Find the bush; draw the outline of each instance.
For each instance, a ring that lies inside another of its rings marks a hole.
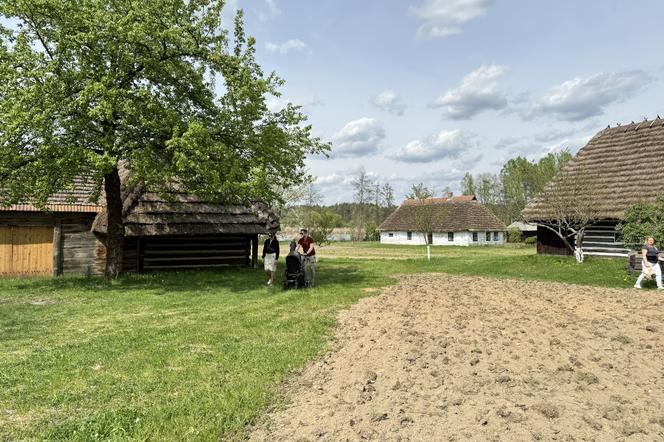
[[[624,221],[619,225],[618,229],[625,244],[631,248],[639,248],[644,242],[646,238],[650,236],[654,237],[656,244],[664,244],[664,194],[661,194],[654,203],[642,202],[638,203],[632,206],[626,211]]]
[[[376,241],[380,240],[380,232],[376,229],[378,229],[378,226],[373,221],[369,221],[367,224],[364,239],[366,241]]]
[[[537,237],[535,236],[530,236],[532,237],[527,237],[524,241],[525,244],[533,245],[536,244],[537,240]]]
[[[507,239],[508,243],[519,243],[523,241],[521,235],[521,230],[515,227],[513,228],[508,229],[507,234]]]

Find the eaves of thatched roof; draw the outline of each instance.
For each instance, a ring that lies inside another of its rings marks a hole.
[[[608,219],[623,219],[626,210],[637,202],[646,201],[654,201],[658,195],[664,192],[664,119],[658,119],[605,129],[593,137],[546,187],[541,193],[530,202],[522,212],[522,219],[533,222],[550,219],[550,211],[546,204],[547,196],[557,192],[563,196],[571,191],[565,188],[570,178],[589,182],[592,189],[592,196],[597,212],[597,217]]]

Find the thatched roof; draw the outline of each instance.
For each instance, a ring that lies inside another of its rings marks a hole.
[[[81,212],[88,213],[96,213],[102,211],[103,207],[100,203],[91,201],[96,189],[96,185],[92,180],[82,177],[75,179],[72,189],[60,191],[54,194],[49,197],[46,204],[43,208],[39,208],[30,203],[24,203],[5,206],[0,205],[0,211],[18,211],[37,212],[47,210],[54,212],[64,212],[77,213]]]
[[[179,190],[173,190],[163,195],[146,191],[139,184],[130,191],[123,191],[123,214],[125,225],[125,233],[126,237],[173,235],[236,234],[260,234],[279,229],[279,220],[266,204],[256,203],[248,207],[210,203],[192,194]],[[96,217],[92,227],[93,232],[105,235],[107,228],[107,214],[105,210]]]
[[[570,180],[587,181],[592,189],[592,194],[599,218],[612,219],[623,219],[626,210],[635,203],[642,201],[654,201],[658,195],[664,192],[664,119],[658,119],[620,126],[603,130],[593,137],[539,195],[530,202],[522,212],[522,217],[527,221],[543,221],[549,218],[546,201],[548,196],[555,192],[563,195],[572,193],[574,189],[567,189]]]
[[[431,216],[431,222],[432,232],[488,231],[505,231],[506,227],[487,207],[470,197],[454,197],[452,198],[438,198],[426,200],[405,200],[379,227],[379,231],[418,231],[419,222],[423,216]]]

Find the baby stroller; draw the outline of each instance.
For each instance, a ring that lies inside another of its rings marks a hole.
[[[295,254],[290,254],[285,258],[286,270],[284,280],[284,289],[286,290],[292,288],[298,289],[299,288],[305,288],[305,280],[304,267],[299,256]]]

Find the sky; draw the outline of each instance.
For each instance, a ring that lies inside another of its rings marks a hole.
[[[596,132],[610,125],[664,116],[664,62],[660,57],[659,42],[664,41],[664,2],[657,0],[560,0],[554,1],[513,0],[234,0],[229,3],[227,13],[238,6],[245,11],[247,33],[257,38],[259,62],[266,71],[274,71],[286,81],[281,98],[269,100],[273,110],[290,101],[302,105],[316,134],[333,145],[329,157],[308,157],[306,164],[327,204],[353,200],[351,181],[361,168],[379,182],[393,185],[398,203],[413,183],[423,182],[440,194],[447,185],[458,193],[464,173],[497,173],[507,160],[520,154],[532,160],[565,148],[575,154]]]
[[[257,39],[257,59],[266,72],[274,71],[286,81],[281,97],[269,99],[270,109],[277,110],[288,102],[301,105],[316,136],[333,144],[329,155],[306,158],[308,172],[316,177],[315,186],[327,204],[353,200],[352,180],[362,168],[374,180],[394,186],[396,203],[403,199],[412,184],[422,182],[440,195],[447,186],[458,194],[464,173],[498,173],[506,161],[519,155],[535,161],[550,152],[566,149],[575,154],[601,128],[664,116],[664,64],[659,43],[664,41],[664,1],[658,0],[328,0],[227,0],[223,22],[230,27],[235,9],[243,8],[247,33]]]

